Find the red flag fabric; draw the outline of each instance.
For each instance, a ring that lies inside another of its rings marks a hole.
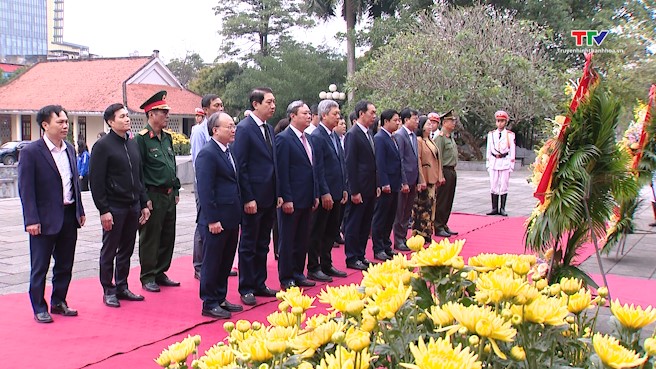
[[[583,71],[583,75],[580,79],[576,93],[574,95],[570,104],[570,114],[574,113],[578,107],[582,99],[588,94],[591,84],[595,82],[598,77],[592,68],[592,59],[593,53],[585,53],[585,59],[586,59]],[[559,151],[555,150],[551,155],[543,173],[539,183],[533,196],[536,198],[543,204],[545,200],[545,194],[549,191],[554,171],[559,158]],[[557,139],[561,143],[564,139],[564,134],[570,122],[570,116],[568,115],[563,123]]]
[[[632,169],[635,170],[637,169],[641,159],[643,150],[647,141],[647,128],[650,123],[651,115],[651,110],[653,106],[656,95],[656,85],[654,84],[650,87],[649,96],[646,113],[644,119],[642,123],[642,128],[640,137],[639,142],[638,152],[634,159],[632,165]]]

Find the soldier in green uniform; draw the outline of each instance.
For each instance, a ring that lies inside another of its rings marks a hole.
[[[448,237],[459,234],[450,229],[447,224],[450,216],[453,204],[457,179],[455,168],[458,161],[458,152],[456,143],[453,137],[453,133],[455,129],[456,119],[452,110],[439,117],[442,123],[442,129],[437,135],[434,140],[442,159],[442,166],[445,183],[437,189],[437,196],[434,229],[435,235],[442,237]]]
[[[135,136],[140,150],[144,181],[149,199],[148,203],[151,213],[149,221],[141,227],[139,234],[139,255],[141,267],[140,277],[143,289],[150,292],[160,292],[160,286],[180,286],[179,282],[171,280],[165,273],[170,267],[174,248],[176,219],[176,206],[179,200],[180,182],[176,175],[176,165],[171,133],[164,129],[167,125],[170,107],[166,104],[166,91],[160,91],[145,102],[140,107],[146,114],[148,123],[145,128]]]

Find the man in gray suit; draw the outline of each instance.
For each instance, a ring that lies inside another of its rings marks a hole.
[[[409,220],[412,214],[412,209],[416,198],[418,181],[419,177],[417,137],[415,133],[418,126],[418,111],[408,108],[404,108],[400,113],[400,117],[403,123],[402,127],[395,132],[394,135],[398,147],[409,188],[409,192],[399,192],[399,199],[393,228],[395,249],[401,251],[410,251],[405,243],[407,234]]]

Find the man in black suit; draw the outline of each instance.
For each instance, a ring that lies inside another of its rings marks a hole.
[[[51,313],[67,316],[77,316],[78,312],[68,306],[66,298],[72,274],[77,236],[77,229],[85,224],[85,215],[81,199],[74,147],[65,140],[69,127],[67,113],[60,105],[48,105],[39,110],[36,117],[43,132],[43,137],[23,148],[18,166],[18,179],[19,193],[22,205],[25,229],[29,234],[31,269],[29,293],[35,320],[40,323],[49,323],[53,322],[44,297],[46,276],[52,256],[55,261],[53,269],[51,304]]]
[[[418,149],[418,142],[415,132],[418,126],[418,111],[409,108],[405,108],[400,112],[400,116],[403,126],[395,132],[394,136],[399,149],[404,171],[409,188],[408,192],[400,192],[397,209],[393,227],[394,239],[394,249],[401,251],[410,251],[405,242],[407,237],[408,225],[412,213],[412,209],[416,199],[419,180]]]
[[[378,183],[381,190],[380,196],[377,200],[375,205],[372,226],[372,236],[374,259],[382,261],[390,260],[395,253],[392,249],[392,244],[390,237],[398,203],[399,193],[407,193],[409,190],[399,151],[399,147],[393,135],[400,126],[401,122],[398,111],[389,109],[382,112],[380,117],[381,127],[374,137],[376,162],[376,169],[378,176]]]
[[[348,132],[345,139],[345,148],[347,175],[348,180],[347,185],[350,198],[347,207],[348,216],[345,222],[345,245],[346,263],[348,268],[360,270],[366,270],[371,262],[365,258],[366,245],[370,230],[376,197],[380,192],[376,182],[377,178],[373,139],[369,133],[369,128],[376,118],[376,108],[370,101],[362,100],[356,104],[355,109],[357,120]]]
[[[231,146],[232,154],[237,163],[243,211],[241,235],[239,243],[239,290],[242,302],[247,305],[256,305],[256,296],[275,297],[277,291],[269,288],[265,285],[267,275],[267,258],[276,208],[282,204],[282,199],[278,195],[276,150],[273,144],[273,130],[266,120],[271,118],[275,111],[275,98],[270,88],[256,88],[250,94],[249,101],[254,111],[238,124],[234,142]]]
[[[229,319],[232,312],[242,311],[243,307],[226,300],[228,277],[230,273],[238,242],[242,208],[238,180],[238,170],[228,145],[234,141],[236,127],[231,117],[224,112],[216,112],[207,120],[207,129],[212,138],[200,151],[196,160],[196,178],[200,207],[199,223],[203,234],[203,260],[200,279],[200,296],[203,301],[202,315],[222,319]]]
[[[275,140],[280,188],[280,193],[284,203],[278,211],[278,221],[280,238],[279,249],[278,271],[281,288],[285,290],[293,286],[311,287],[316,284],[305,277],[304,271],[309,241],[312,212],[318,207],[318,189],[315,170],[316,166],[316,155],[309,138],[304,132],[310,123],[311,115],[309,107],[301,100],[290,103],[287,109],[287,115],[290,121],[290,126],[278,135]]]
[[[347,202],[346,181],[346,171],[344,153],[339,139],[333,131],[340,121],[340,112],[339,105],[333,100],[322,100],[318,107],[320,122],[316,130],[312,131],[312,137],[316,154],[318,185],[319,183],[320,205],[315,214],[312,224],[310,247],[308,254],[308,278],[315,281],[328,282],[332,281],[332,277],[345,277],[346,273],[337,269],[333,266],[331,253],[334,241],[339,235],[342,206]]]

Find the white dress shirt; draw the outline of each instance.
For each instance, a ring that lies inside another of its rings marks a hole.
[[[44,134],[43,138],[53,158],[59,172],[61,179],[63,194],[63,201],[64,205],[68,205],[74,203],[72,181],[72,172],[67,152],[67,146],[63,140],[61,141],[61,145],[58,149],[50,139]]]

